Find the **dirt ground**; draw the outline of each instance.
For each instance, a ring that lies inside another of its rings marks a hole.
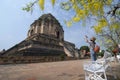
[[[73,60],[67,61],[51,62],[39,63],[23,64],[15,64],[13,65],[14,64],[4,65],[0,65],[0,80],[84,80],[84,75],[83,64],[84,62],[89,60],[90,59],[86,59],[82,60]],[[116,63],[112,62],[111,65],[112,63],[112,69],[114,74],[116,75],[118,79],[115,80],[120,80],[119,77],[120,79],[120,63]],[[114,76],[108,76],[109,78],[109,80],[114,80],[113,77]]]

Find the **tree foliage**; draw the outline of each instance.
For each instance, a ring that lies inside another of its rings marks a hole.
[[[98,21],[98,26],[97,24],[95,28],[94,28],[96,32],[101,32],[101,29],[106,26],[107,26],[106,20],[101,17],[106,14],[111,14],[109,15],[115,16],[117,13],[119,17],[120,13],[120,1],[118,0],[68,0],[66,1],[65,1],[61,3],[60,4],[61,8],[65,10],[69,10],[72,9],[75,13],[75,15],[73,16],[74,17],[65,23],[69,26],[73,25],[70,23],[76,22],[83,21],[87,19],[92,17],[96,18],[97,23]],[[27,7],[22,9],[28,11],[32,10],[33,5],[36,3],[38,3],[41,9],[41,10],[45,10],[44,9],[45,0],[37,0],[33,2],[31,2],[25,6]],[[57,0],[51,0],[52,5],[54,6],[54,5],[56,1]],[[107,9],[110,11],[105,12],[106,10]]]
[[[81,46],[80,48],[80,52],[82,50],[86,50],[86,52],[89,52],[90,51],[88,46]]]
[[[108,24],[110,25],[101,30],[100,34],[99,32],[98,35],[99,39],[101,44],[108,48],[110,48],[112,50],[113,47],[119,44],[120,44],[120,25],[119,27],[120,23],[120,22],[116,21],[117,22],[112,22]]]
[[[26,7],[23,7],[22,10],[29,12],[29,11],[33,11],[33,8],[36,3],[38,3],[38,5],[39,5],[41,10],[45,10],[44,9],[45,0],[36,0],[32,2],[28,2],[30,3],[26,4]],[[56,0],[51,0],[51,4],[54,6]]]

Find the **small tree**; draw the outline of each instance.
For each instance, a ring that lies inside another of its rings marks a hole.
[[[88,46],[81,46],[80,48],[80,52],[82,50],[86,50],[86,52],[89,52],[90,51]]]
[[[79,55],[81,55],[81,57],[90,56],[90,54],[88,54],[89,52],[90,51],[88,46],[81,46],[80,49],[80,53],[83,53]]]

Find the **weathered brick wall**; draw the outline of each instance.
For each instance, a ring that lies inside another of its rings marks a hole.
[[[10,57],[0,57],[0,64],[10,64],[23,63],[33,63],[46,62],[52,62],[59,61],[70,60],[77,59],[75,58],[70,57],[72,58],[68,57],[58,56],[60,57],[56,56],[39,56],[41,57],[34,56],[20,57],[16,57],[10,56],[12,57],[8,56]]]

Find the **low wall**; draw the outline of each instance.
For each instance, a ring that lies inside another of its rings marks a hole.
[[[7,56],[9,57],[0,57],[0,64],[14,64],[27,63],[33,63],[46,62],[51,62],[60,61],[71,60],[75,60],[76,58],[69,57],[65,57],[53,56],[26,56],[22,57],[24,56],[20,57],[16,57],[10,56],[12,57]]]

